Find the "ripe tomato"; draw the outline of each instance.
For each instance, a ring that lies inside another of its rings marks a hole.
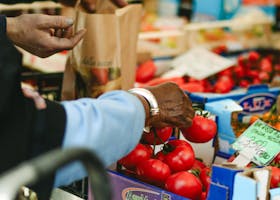
[[[152,129],[151,132],[143,132],[141,139],[141,143],[146,144],[154,145],[163,144],[165,142],[171,137],[172,133],[172,127],[166,127],[162,128],[156,128],[156,132],[157,136],[156,137]]]
[[[109,80],[109,68],[104,68],[106,67],[100,68],[93,67],[92,69],[91,67],[91,71],[92,75],[97,82],[98,84],[103,85],[107,84]]]
[[[214,92],[219,93],[226,93],[231,91],[234,86],[234,82],[232,78],[229,76],[219,76],[215,84],[214,85]]]
[[[174,140],[167,141],[169,142],[167,144],[172,146],[175,147],[180,145],[184,145],[188,147],[192,148],[192,147],[189,142],[185,141],[187,140],[174,139]]]
[[[204,92],[204,88],[202,84],[197,82],[189,82],[187,83],[181,84],[180,87],[182,90],[189,92]]]
[[[217,125],[215,121],[211,119],[199,115],[195,115],[197,116],[194,116],[192,124],[190,127],[183,129],[181,129],[181,131],[184,137],[191,142],[198,143],[204,143],[209,141],[213,138],[214,138],[217,132]]]
[[[159,160],[155,159],[149,159],[138,164],[136,171],[138,179],[139,179],[147,183],[149,183],[160,187],[164,186],[165,181],[171,174],[171,172],[169,166],[163,162]]]
[[[168,146],[168,144],[164,146],[163,150],[159,151],[156,155],[156,159],[158,156],[159,158],[160,159],[169,166],[172,172],[172,173],[180,171],[189,170],[193,165],[195,160],[195,156],[193,148],[190,145],[189,147],[184,145],[172,146]]]
[[[196,176],[189,172],[185,171],[181,171],[171,175],[171,176],[168,177],[165,183],[165,188],[169,191],[182,196],[193,200],[197,200],[200,199],[202,192],[202,184],[200,180]]]
[[[271,61],[269,58],[264,58],[261,60],[260,67],[261,71],[264,71],[269,73],[272,72],[273,69]]]
[[[119,161],[117,162],[126,168],[130,170],[135,170],[136,167],[140,162],[148,160],[151,157],[153,152],[152,148],[148,145],[141,144],[139,143],[129,154],[119,160]]]
[[[248,56],[248,60],[252,62],[258,61],[260,57],[260,54],[259,53],[255,51],[250,51],[252,52],[249,52]]]
[[[277,155],[272,161],[270,165],[280,167],[280,153],[277,154]]]
[[[206,191],[208,193],[210,187],[211,179],[211,169],[210,167],[207,167],[203,168],[200,172],[200,173],[199,177],[203,185],[203,191]]]
[[[270,188],[275,188],[280,187],[280,168],[272,166],[270,166],[271,171],[271,175]]]
[[[155,76],[156,70],[157,69],[153,61],[151,60],[149,60],[139,65],[136,70],[136,81],[141,83],[145,83],[151,80]]]
[[[202,169],[206,167],[206,165],[207,164],[203,163],[202,159],[196,158],[195,157],[195,161],[192,168],[193,170],[197,170],[201,171]]]

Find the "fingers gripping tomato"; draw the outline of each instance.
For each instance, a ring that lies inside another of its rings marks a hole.
[[[162,128],[156,128],[156,132],[155,134],[152,130],[149,132],[148,133],[146,132],[143,133],[141,139],[141,143],[146,144],[154,145],[162,144],[168,140],[171,137],[172,133],[172,127],[166,127]]]
[[[151,157],[153,152],[152,148],[148,145],[146,145],[139,143],[129,154],[119,160],[119,161],[117,162],[126,168],[131,170],[135,170],[136,167],[140,162],[148,160]]]
[[[197,115],[193,118],[193,122],[191,126],[187,128],[181,130],[184,137],[191,142],[198,143],[204,143],[209,141],[213,138],[214,138],[217,132],[217,125],[215,121],[211,119],[198,115]]]
[[[181,171],[183,172],[178,172],[168,177],[165,183],[165,186],[167,190],[174,193],[193,200],[199,200],[201,196],[202,192],[202,184],[200,180],[196,176],[191,173],[186,171]]]
[[[141,162],[137,167],[136,172],[139,179],[143,181],[160,187],[164,186],[165,180],[170,176],[171,172],[169,166],[161,161],[156,159],[149,159],[149,160]]]

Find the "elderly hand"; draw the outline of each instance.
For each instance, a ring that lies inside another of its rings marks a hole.
[[[155,96],[159,107],[159,114],[152,116],[150,115],[146,120],[146,125],[156,127],[174,126],[175,127],[181,128],[190,126],[192,123],[192,119],[194,116],[194,111],[192,107],[192,104],[188,96],[174,83],[169,82],[167,83],[161,84],[157,86],[149,87],[144,88],[148,90]]]
[[[7,35],[14,43],[16,45],[31,53],[40,57],[47,57],[59,52],[63,50],[69,50],[73,48],[82,38],[86,31],[83,29],[79,31],[74,35],[72,35],[72,30],[73,20],[63,16],[55,16],[40,14],[24,14],[16,17],[7,18]]]
[[[89,12],[93,12],[95,11],[96,1],[97,0],[81,0],[81,5],[85,10]],[[64,5],[67,6],[75,7],[74,6],[76,5],[77,1],[78,0],[60,0],[59,2]],[[126,1],[124,0],[111,0],[111,2],[115,4],[115,5],[119,7],[123,7],[127,5]]]

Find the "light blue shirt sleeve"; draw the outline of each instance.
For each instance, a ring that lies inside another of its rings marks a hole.
[[[66,111],[66,130],[63,142],[63,148],[76,147],[84,147],[88,148],[96,154],[104,164],[106,167],[114,163],[119,159],[130,152],[138,143],[142,134],[145,121],[145,110],[140,100],[130,93],[123,91],[113,91],[111,92],[107,92],[96,99],[88,98],[83,98],[78,100],[61,102]],[[79,162],[75,162],[58,170],[55,179],[55,187],[68,184],[74,181],[82,178],[87,175],[83,167]]]

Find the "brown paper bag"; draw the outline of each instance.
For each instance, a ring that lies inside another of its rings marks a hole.
[[[77,9],[75,25],[75,30],[77,31],[83,28],[88,29],[83,39],[70,53],[67,62],[63,80],[62,91],[62,100],[76,99],[82,97],[97,97],[105,92],[118,89],[122,89],[126,90],[134,86],[137,54],[136,54],[138,35],[143,6],[134,4],[120,9],[115,7],[109,0],[98,0],[96,6],[97,12],[93,14],[86,13],[80,9]]]

